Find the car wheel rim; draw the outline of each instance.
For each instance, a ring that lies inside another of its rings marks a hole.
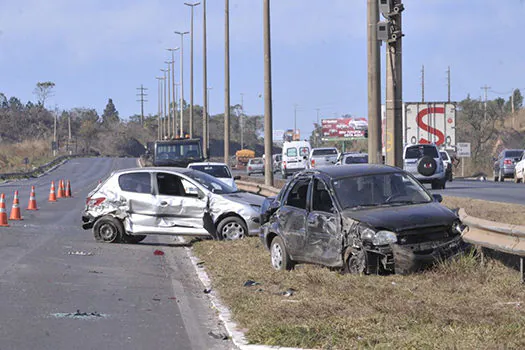
[[[271,255],[272,265],[275,269],[281,269],[283,260],[283,252],[281,246],[278,244],[274,244],[272,247]]]
[[[112,242],[116,237],[116,230],[114,226],[110,224],[103,224],[100,228],[100,234],[103,240],[107,242]]]
[[[240,224],[236,222],[232,222],[225,225],[222,230],[222,235],[224,239],[231,240],[235,240],[244,237],[244,229],[241,224]]]

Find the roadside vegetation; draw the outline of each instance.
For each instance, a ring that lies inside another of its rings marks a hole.
[[[326,268],[309,265],[300,265],[290,272],[275,271],[271,266],[269,253],[257,237],[231,242],[202,241],[195,244],[194,251],[203,262],[221,299],[230,309],[239,327],[246,330],[246,336],[251,343],[310,348],[339,349],[352,349],[360,347],[399,348],[525,348],[525,309],[522,286],[517,272],[494,260],[486,260],[483,266],[473,252],[455,261],[445,262],[428,271],[412,275],[368,276],[344,275]],[[251,286],[243,286],[248,279],[261,284]]]

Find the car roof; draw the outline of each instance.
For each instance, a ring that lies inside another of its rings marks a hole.
[[[326,177],[330,179],[335,179],[344,177],[355,176],[371,175],[376,174],[383,174],[397,172],[405,172],[399,168],[386,165],[378,164],[350,164],[352,165],[347,165],[329,166],[316,168],[315,170],[307,170],[300,173],[303,174],[318,174],[322,176]]]
[[[196,162],[188,164],[188,168],[190,166],[228,166],[224,163],[214,162]]]
[[[183,168],[179,167],[147,167],[139,168],[141,167],[137,167],[135,168],[130,168],[117,170],[113,172],[113,175],[118,175],[127,173],[138,172],[174,172],[183,174],[195,171],[194,169]]]
[[[410,147],[433,147],[437,148],[437,146],[435,144],[431,143],[419,143],[417,144],[409,144],[405,146],[405,150],[406,149]]]
[[[368,156],[368,153],[347,153],[343,154],[344,157],[348,157],[348,156],[352,157],[357,156]]]
[[[336,147],[319,147],[311,149],[314,150],[330,150],[334,149],[338,150],[337,149]]]

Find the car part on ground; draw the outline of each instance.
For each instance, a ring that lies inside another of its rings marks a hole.
[[[260,207],[264,200],[262,196],[238,191],[209,175],[195,170],[184,168],[141,168],[116,171],[88,195],[82,217],[84,230],[93,228],[95,239],[100,242],[139,242],[150,234],[199,236],[210,236],[216,239],[237,239],[249,235],[256,235],[259,231]]]
[[[411,174],[422,183],[431,183],[432,189],[445,189],[447,178],[446,170],[444,167],[443,162],[436,145],[432,144],[417,144],[404,146],[403,157],[404,162],[403,169]]]
[[[295,175],[291,181],[283,187],[278,195],[266,199],[261,208],[261,240],[270,251],[272,266],[277,269],[290,269],[296,263],[311,263],[340,268],[348,272],[372,274],[385,273],[407,273],[421,269],[438,261],[461,253],[466,246],[461,237],[461,223],[456,213],[439,204],[441,195],[432,195],[409,174],[397,168],[381,165],[345,165],[314,170],[307,170]]]

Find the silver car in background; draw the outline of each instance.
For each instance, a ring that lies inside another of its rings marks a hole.
[[[361,153],[350,152],[346,153],[342,153],[339,157],[337,161],[336,165],[340,165],[359,164],[364,164],[368,163],[368,154],[366,153]]]
[[[309,158],[309,162],[310,168],[314,168],[324,166],[329,166],[334,165],[337,161],[339,154],[337,148],[333,147],[328,147],[324,148],[312,148]]]
[[[258,173],[264,174],[264,160],[261,158],[251,158],[248,162],[246,168],[247,175],[250,176],[251,174]]]
[[[140,242],[149,234],[195,236],[210,236],[216,239],[237,239],[249,235],[257,235],[259,231],[259,213],[264,197],[244,192],[239,192],[208,174],[187,168],[153,167],[121,170],[112,173],[109,177],[88,195],[82,218],[84,230],[93,228],[95,239],[100,242]]]

